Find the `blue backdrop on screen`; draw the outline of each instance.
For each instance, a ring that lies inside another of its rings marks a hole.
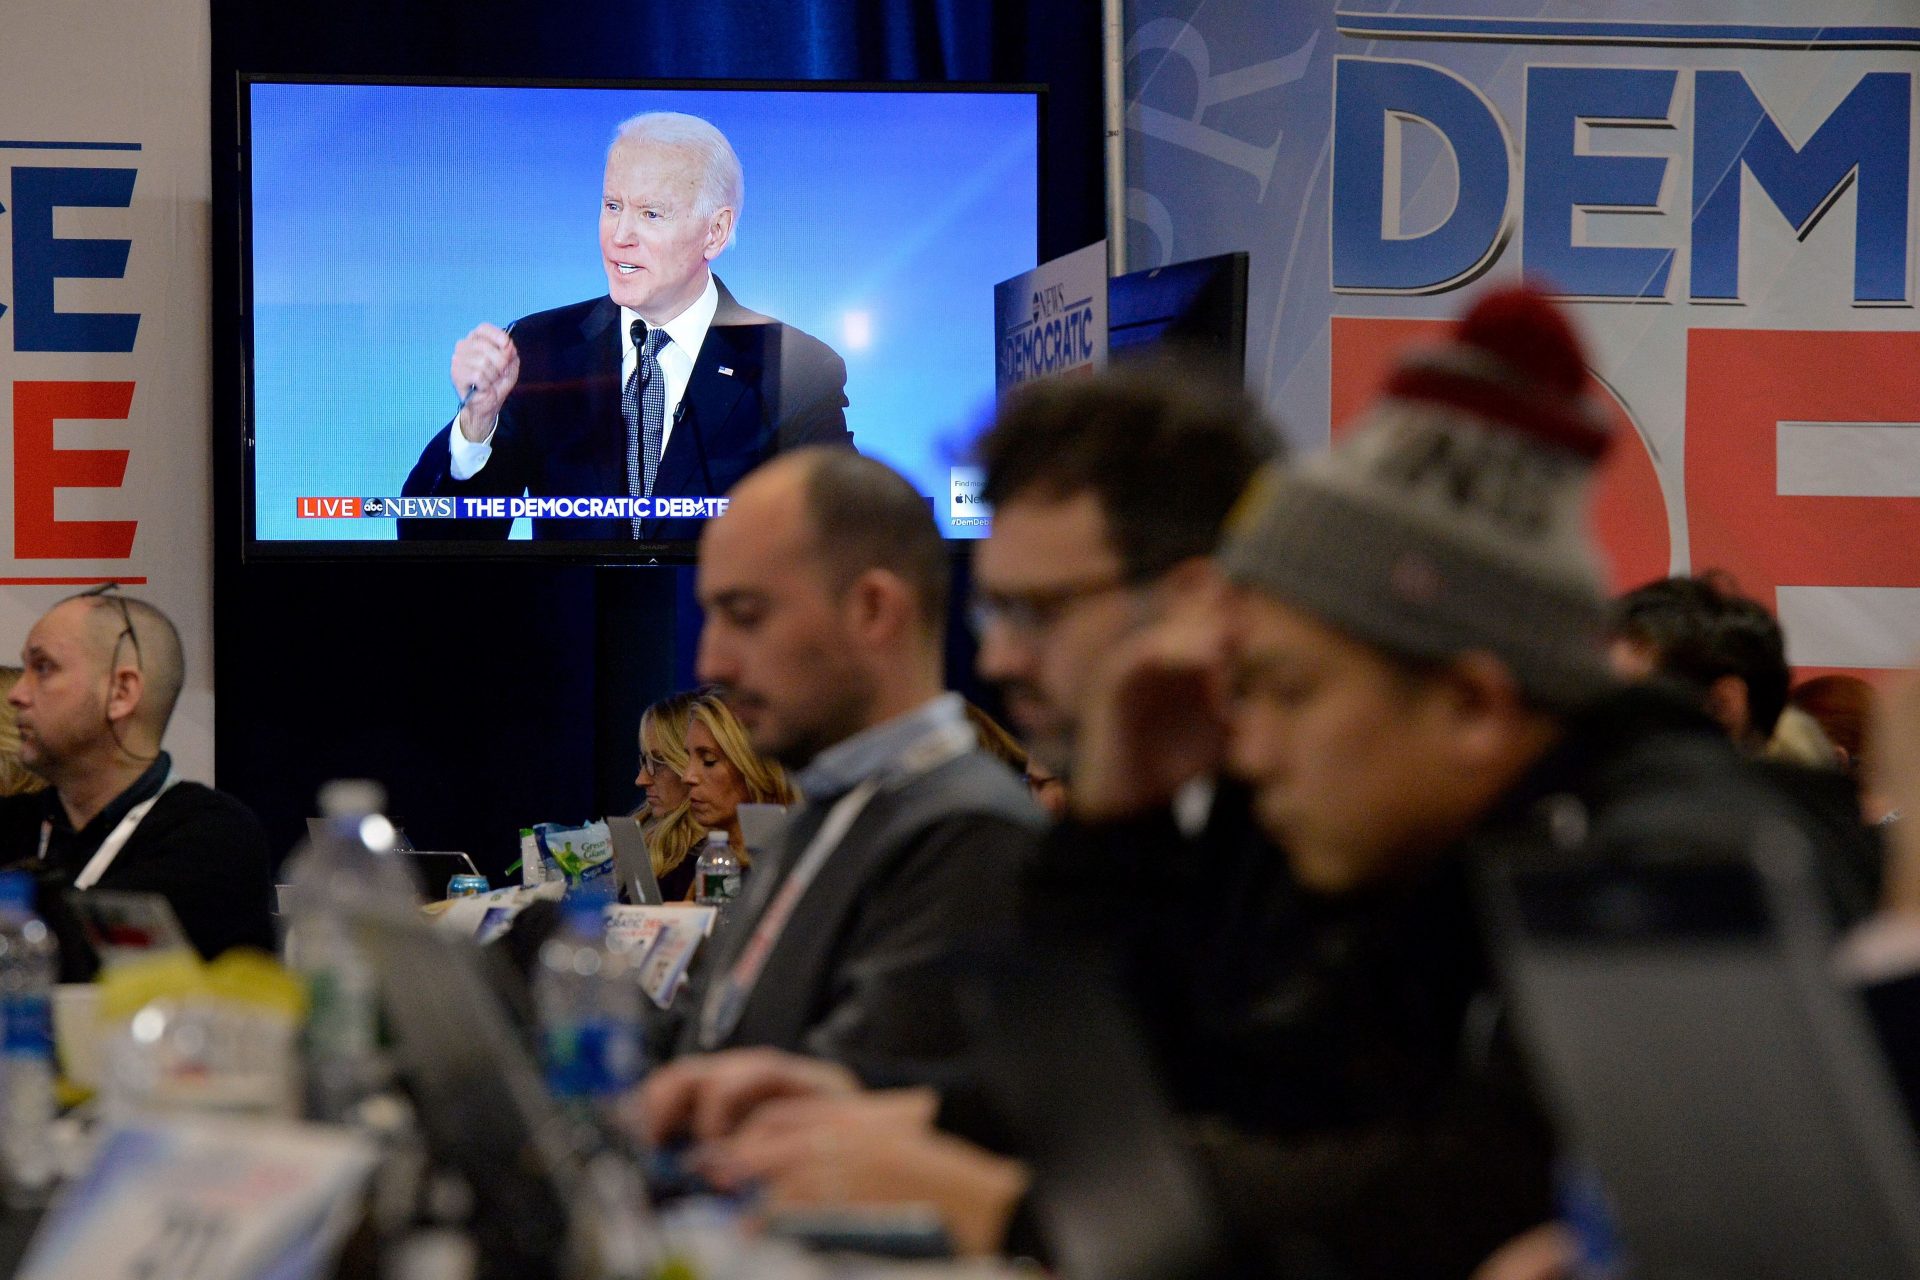
[[[298,497],[394,495],[431,434],[449,423],[456,399],[447,372],[453,344],[473,327],[605,294],[596,230],[605,148],[616,123],[642,110],[679,110],[711,119],[732,141],[745,171],[745,195],[736,241],[713,265],[740,302],[817,335],[848,361],[848,424],[860,449],[906,472],[946,521],[949,475],[993,395],[992,284],[1034,265],[1037,233],[1037,102],[1026,94],[253,84],[250,103],[255,436],[256,536],[263,540],[391,539],[387,520],[297,520]]]

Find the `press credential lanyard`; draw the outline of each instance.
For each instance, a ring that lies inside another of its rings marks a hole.
[[[73,888],[83,890],[93,887],[107,871],[139,825],[156,803],[178,781],[170,771],[156,794],[133,807],[105,839],[74,881]],[[52,833],[52,822],[43,819],[37,859],[45,860]]]
[[[894,789],[969,751],[977,741],[973,728],[967,723],[948,724],[920,739],[903,756],[899,765],[885,774],[866,779],[834,804],[822,825],[755,926],[751,936],[723,980],[710,991],[702,1011],[700,1041],[703,1048],[711,1051],[735,1028],[770,953],[801,898],[868,804],[883,789]]]

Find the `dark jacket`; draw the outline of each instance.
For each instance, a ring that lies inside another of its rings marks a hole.
[[[1669,856],[1709,855],[1745,838],[1763,814],[1818,827],[1769,785],[1698,711],[1655,692],[1623,691],[1566,720],[1560,742],[1486,814],[1477,831],[1412,880],[1333,900],[1283,892],[1244,923],[1225,873],[1216,904],[1134,883],[1130,916],[1118,896],[1082,889],[1072,902],[1064,878],[1030,905],[1033,919],[1079,920],[1090,973],[1152,975],[1123,993],[1150,1061],[1184,1126],[1189,1167],[1213,1204],[1223,1275],[1464,1278],[1501,1242],[1552,1216],[1552,1133],[1530,1082],[1491,969],[1471,882],[1484,851],[1544,846],[1555,838],[1552,816],[1574,801],[1593,840],[1660,847]],[[1206,887],[1215,868],[1245,868],[1248,854],[1215,832],[1187,846],[1170,841],[1170,825],[1162,820],[1059,831],[1040,865],[1076,865],[1090,875],[1105,848],[1123,881],[1183,858],[1182,879]],[[1074,1147],[1019,1131],[1047,1112],[1025,1094],[1057,1088],[1059,1080],[1013,1081],[1003,1074],[986,1082],[1001,1093],[975,1130],[1017,1154]],[[1050,1167],[1040,1158],[1024,1224],[1046,1227],[1061,1205],[1086,1204],[1089,1169]],[[1045,1033],[1031,1004],[999,1003],[1031,1020],[989,1019],[982,1034],[1016,1043]],[[1077,1109],[1093,1128],[1102,1122],[1096,1105]],[[1038,931],[1057,951],[1061,929]],[[964,1126],[969,1110],[957,1105],[948,1113]],[[1262,938],[1261,910],[1274,931]]]
[[[1011,915],[1018,877],[1038,838],[1040,819],[1020,782],[999,762],[975,750],[896,787],[883,789],[867,804],[800,900],[774,945],[735,1026],[718,1047],[762,1045],[834,1059],[861,1070],[874,1063],[941,1062],[959,1053],[966,1039],[949,972],[956,948]],[[754,928],[756,917],[745,913],[713,938],[699,978],[675,1001],[676,1035],[682,1052],[696,1049],[705,986],[727,971]],[[770,881],[750,889],[742,908],[762,907],[777,895],[782,878],[822,827],[829,805],[812,803],[794,816],[779,859],[752,872]]]
[[[621,308],[604,296],[521,318],[511,333],[523,363],[518,381],[503,407],[487,464],[465,482],[452,479],[447,426],[435,432],[401,488],[410,497],[603,497],[627,495],[626,428],[621,413]],[[721,496],[757,464],[779,451],[807,444],[852,445],[845,421],[845,363],[824,342],[742,306],[719,284],[719,306],[699,352],[654,483],[655,497]],[[399,520],[396,535],[404,539],[504,539],[511,520]],[[577,520],[533,520],[533,538],[633,541],[632,525],[621,519]],[[696,540],[703,520],[676,518],[642,522],[641,541],[663,542]]]

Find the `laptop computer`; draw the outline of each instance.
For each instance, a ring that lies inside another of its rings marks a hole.
[[[411,911],[369,910],[357,915],[352,926],[378,971],[380,996],[397,1068],[413,1097],[432,1155],[459,1171],[475,1195],[473,1222],[482,1280],[560,1277],[591,1259],[599,1274],[622,1277],[649,1274],[661,1262],[659,1239],[637,1174],[610,1152],[583,1148],[581,1128],[551,1098],[528,1040],[507,1009],[516,981],[501,956],[427,925]]]
[[[414,847],[399,819],[388,816],[394,828],[394,849],[398,851],[412,850]],[[309,840],[318,840],[325,834],[327,819],[319,817],[309,817],[306,821]]]
[[[651,857],[644,835],[636,819],[618,814],[605,819],[609,831],[616,879],[627,901],[641,905],[660,905],[663,900],[660,886],[652,868]]]
[[[1914,1133],[1860,998],[1833,975],[1832,940],[1809,850],[1795,831],[1764,828],[1752,850],[1717,861],[1598,859],[1551,863],[1521,855],[1491,858],[1481,871],[1484,902],[1521,1037],[1569,1150],[1599,1182],[1628,1276],[1660,1280],[1858,1280],[1920,1276],[1920,1163]]]

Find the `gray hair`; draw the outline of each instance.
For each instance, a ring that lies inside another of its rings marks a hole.
[[[702,170],[697,210],[700,217],[709,217],[721,207],[733,209],[736,229],[744,198],[744,179],[739,159],[725,135],[710,122],[689,114],[674,112],[647,112],[630,117],[618,125],[608,147],[609,159],[616,148],[626,142],[646,142],[689,150],[699,158]],[[730,227],[728,244],[733,243],[734,229]]]

